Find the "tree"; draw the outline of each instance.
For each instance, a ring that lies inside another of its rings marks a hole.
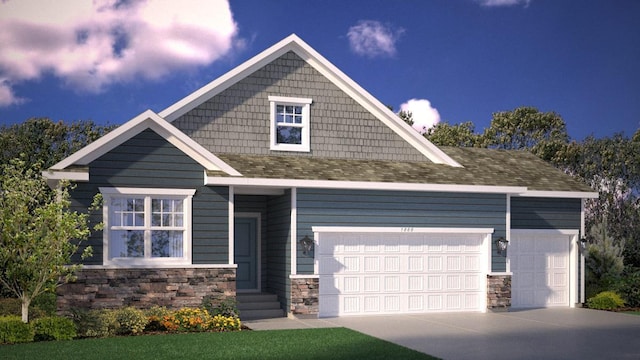
[[[47,168],[75,152],[116,127],[98,125],[91,121],[82,121],[71,123],[55,122],[48,118],[30,118],[23,123],[0,127],[0,164],[7,164],[10,160],[21,157],[28,163],[34,164],[41,161],[43,167]]]
[[[478,146],[481,142],[480,135],[475,133],[475,127],[472,122],[467,122],[451,125],[445,122],[440,122],[433,127],[427,130],[424,136],[430,141],[436,145],[441,146],[448,146],[471,147]]]
[[[408,111],[401,110],[398,114],[399,117],[406,123],[411,126],[415,125],[414,124],[413,115],[412,117],[412,112]]]
[[[609,290],[622,274],[624,269],[623,252],[624,242],[619,239],[614,239],[607,230],[606,222],[602,222],[593,225],[590,229],[588,238],[589,242],[587,249],[586,266],[587,274],[587,281],[591,290],[594,294],[604,290]]]
[[[80,242],[89,237],[88,215],[70,211],[69,183],[61,183],[56,192],[51,192],[40,173],[41,167],[40,162],[28,167],[25,160],[15,159],[3,165],[0,177],[0,283],[22,301],[22,320],[28,323],[28,310],[32,299],[45,292],[53,291],[56,287],[72,278],[79,265],[70,265],[72,256],[78,250]],[[80,257],[85,258],[91,254],[91,248],[87,247]]]
[[[485,129],[482,135],[483,147],[521,150],[526,149],[546,160],[554,156],[556,151],[569,141],[569,138],[564,120],[554,112],[541,112],[533,107],[520,107],[510,111],[493,113],[490,127]]]

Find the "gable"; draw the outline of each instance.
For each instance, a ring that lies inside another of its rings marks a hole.
[[[290,155],[289,153],[270,150],[270,107],[269,96],[296,97],[313,99],[310,108],[310,127],[311,137],[309,153],[296,153],[295,156],[307,156],[323,158],[366,159],[401,161],[429,161],[425,156],[348,95],[296,54],[290,51],[172,122],[172,124],[213,153],[218,154],[229,153],[259,155]]]

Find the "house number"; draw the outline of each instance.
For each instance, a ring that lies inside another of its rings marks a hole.
[[[414,228],[412,227],[403,227],[402,229],[401,227],[401,232],[413,232],[414,230]]]

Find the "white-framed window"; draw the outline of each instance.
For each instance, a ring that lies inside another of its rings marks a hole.
[[[192,199],[195,189],[115,188],[99,188],[104,200],[103,211],[104,222],[103,257],[105,265],[142,266],[187,264],[191,264]]]
[[[273,96],[269,96],[270,106],[270,121],[271,125],[270,136],[270,150],[285,151],[293,151],[310,152],[310,105],[313,99]]]

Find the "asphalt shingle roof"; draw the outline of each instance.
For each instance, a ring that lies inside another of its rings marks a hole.
[[[313,180],[358,181],[463,185],[506,186],[517,186],[526,187],[530,190],[545,191],[594,192],[591,188],[569,176],[534,155],[524,151],[516,151],[470,148],[442,147],[441,149],[464,167],[459,168],[428,162],[406,162],[371,160],[356,160],[283,156],[266,156],[223,154],[217,156],[248,178]],[[210,172],[210,176],[227,176],[217,172]]]

